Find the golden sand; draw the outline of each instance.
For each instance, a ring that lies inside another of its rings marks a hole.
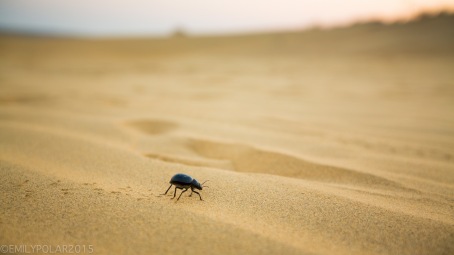
[[[453,16],[442,16],[412,23],[386,26],[369,24],[334,30],[230,37],[109,40],[58,39],[4,36],[0,40],[0,244],[93,244],[95,254],[454,254],[454,55]],[[162,196],[172,175],[180,172],[189,174],[200,181],[210,180],[201,192],[204,201],[185,193],[177,203],[171,199],[172,193]]]

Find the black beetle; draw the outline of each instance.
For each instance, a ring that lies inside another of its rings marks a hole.
[[[174,175],[171,179],[169,183],[171,184],[165,193],[160,195],[166,195],[172,186],[173,185],[175,186],[175,190],[174,195],[172,199],[175,198],[177,188],[178,189],[184,189],[181,193],[177,199],[177,201],[180,199],[181,195],[185,192],[190,188],[191,190],[191,194],[188,196],[192,196],[192,191],[193,192],[199,195],[201,201],[202,199],[200,193],[194,190],[194,188],[201,190],[204,188],[202,187],[209,187],[207,186],[203,186],[204,183],[208,181],[208,180],[204,182],[201,184],[195,179],[188,175],[180,173]]]

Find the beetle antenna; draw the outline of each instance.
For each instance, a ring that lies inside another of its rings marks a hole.
[[[202,185],[202,187],[210,187],[208,186],[203,186],[203,184],[209,181],[210,180],[207,180],[203,182]]]

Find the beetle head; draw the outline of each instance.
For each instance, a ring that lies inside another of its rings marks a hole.
[[[196,188],[200,190],[204,189],[202,188],[205,187],[209,187],[207,186],[202,185],[208,181],[208,180],[204,182],[201,184],[195,179],[192,181],[192,185]]]
[[[192,183],[193,187],[197,189],[202,190],[203,187],[202,186],[196,179],[193,179]]]

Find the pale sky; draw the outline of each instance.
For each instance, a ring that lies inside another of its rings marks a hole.
[[[118,0],[0,0],[0,29],[58,34],[90,36],[152,35],[156,36],[169,34],[179,27],[191,34],[208,34],[237,33],[257,31],[268,31],[301,29],[315,25],[334,26],[360,20],[378,18],[390,20],[409,16],[419,11],[427,9],[448,9],[454,12],[454,0],[126,0],[122,1]]]

